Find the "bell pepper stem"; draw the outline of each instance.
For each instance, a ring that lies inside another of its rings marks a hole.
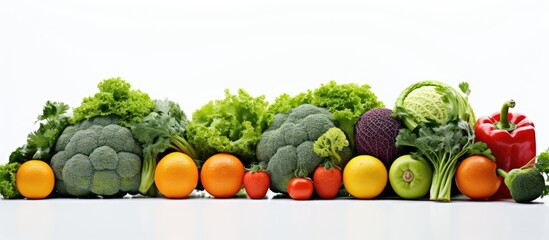
[[[516,104],[514,100],[507,100],[503,105],[501,109],[500,116],[500,121],[496,123],[495,124],[495,128],[501,130],[505,130],[509,132],[511,132],[516,129],[516,124],[510,122],[508,117],[509,109],[515,107]]]

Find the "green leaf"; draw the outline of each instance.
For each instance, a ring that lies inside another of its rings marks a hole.
[[[495,157],[494,157],[490,148],[488,148],[487,144],[479,141],[474,144],[469,148],[468,153],[470,155],[481,155],[486,157],[494,161],[495,161]]]
[[[69,110],[69,106],[66,104],[61,102],[57,102],[47,101],[44,107],[43,106],[43,110],[42,114],[37,117],[38,121],[43,120],[45,120],[53,118],[60,116],[64,114]]]
[[[536,162],[535,167],[539,169],[541,173],[542,172],[548,174],[549,174],[549,149],[546,150],[546,151],[539,154]]]
[[[20,166],[20,163],[14,162],[12,163],[8,163],[4,165],[0,165],[0,195],[5,199],[17,199],[22,197],[18,190],[16,186],[16,173]]]
[[[466,95],[466,100],[469,95],[470,95],[471,91],[469,87],[469,84],[466,82],[461,82],[459,85],[460,90]]]

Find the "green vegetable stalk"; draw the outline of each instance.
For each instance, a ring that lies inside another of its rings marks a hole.
[[[193,146],[184,138],[188,119],[177,103],[167,100],[156,100],[154,111],[144,118],[143,121],[132,126],[132,134],[138,141],[142,143],[143,149],[143,160],[139,190],[140,193],[147,196],[155,196],[156,194],[154,183],[154,175],[159,154],[163,153],[169,149],[182,152],[188,155],[197,162],[197,154]]]
[[[412,147],[417,150],[411,154],[414,159],[424,159],[429,161],[432,165],[434,169],[430,191],[430,199],[437,201],[450,201],[452,181],[457,168],[457,164],[460,157],[470,154],[489,154],[489,150],[484,142],[474,142],[475,137],[474,132],[471,127],[467,122],[455,119],[443,125],[430,121],[426,123],[421,123],[413,130],[405,129],[401,129],[396,139],[396,145],[403,147]]]

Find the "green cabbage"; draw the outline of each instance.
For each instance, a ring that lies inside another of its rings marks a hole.
[[[403,91],[395,103],[394,115],[400,118],[408,129],[414,129],[418,124],[429,121],[433,121],[439,124],[445,124],[452,120],[458,119],[469,122],[473,127],[476,120],[473,110],[467,99],[470,92],[469,85],[465,82],[460,84],[459,86],[463,94],[447,84],[437,81],[421,81],[410,86]]]

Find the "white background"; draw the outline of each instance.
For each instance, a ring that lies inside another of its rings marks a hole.
[[[247,1],[68,1],[16,1],[0,0],[0,101],[2,105],[0,121],[0,163],[6,162],[11,151],[25,143],[26,135],[38,127],[33,123],[47,100],[62,101],[73,107],[78,106],[83,98],[97,92],[97,83],[104,79],[119,76],[131,83],[133,87],[149,93],[152,98],[167,98],[179,102],[188,115],[210,100],[222,98],[226,87],[233,92],[242,87],[254,96],[264,95],[270,101],[283,92],[294,94],[316,87],[331,80],[343,83],[369,84],[380,99],[391,109],[401,90],[415,82],[428,79],[440,80],[456,87],[461,80],[469,82],[472,89],[470,100],[477,116],[487,115],[499,110],[505,100],[513,98],[518,102],[514,111],[525,113],[536,123],[538,152],[549,148],[549,114],[545,83],[549,77],[549,1],[543,1]],[[534,211],[548,226],[547,207]]]
[[[148,93],[154,98],[168,98],[180,103],[188,115],[210,100],[223,97],[223,90],[243,88],[255,96],[265,95],[269,101],[284,92],[293,94],[317,87],[331,80],[369,84],[380,99],[391,109],[400,92],[411,83],[427,79],[441,80],[455,87],[462,81],[470,82],[472,90],[470,99],[477,116],[487,115],[499,110],[505,100],[513,98],[518,102],[514,111],[526,113],[537,125],[538,151],[549,148],[549,127],[546,90],[542,83],[549,78],[549,1],[458,1],[451,3],[440,1],[178,1],[14,1],[0,0],[0,101],[3,107],[0,122],[0,162],[5,162],[13,149],[25,143],[26,135],[38,127],[33,124],[46,100],[63,101],[75,108],[83,98],[97,92],[97,84],[103,79],[119,76],[131,83],[133,87]]]

